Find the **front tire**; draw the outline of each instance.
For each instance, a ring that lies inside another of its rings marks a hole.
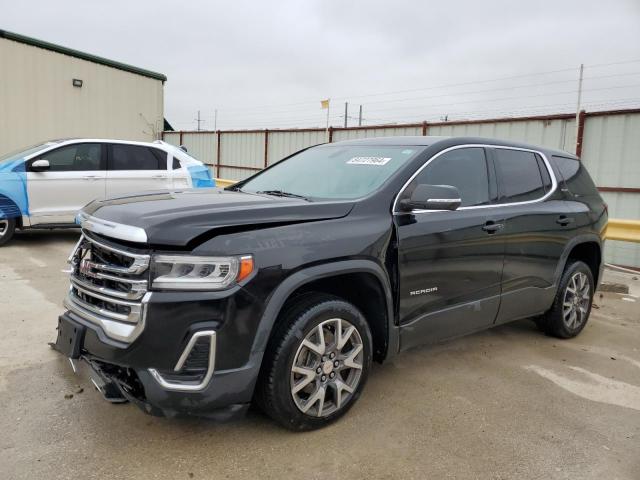
[[[564,339],[576,337],[585,327],[590,314],[594,292],[594,284],[593,275],[590,268],[583,261],[575,261],[567,265],[563,273],[558,290],[551,309],[536,321],[540,329],[549,335]]]
[[[264,412],[286,428],[297,431],[312,430],[328,425],[346,413],[358,398],[365,384],[371,367],[372,355],[372,340],[369,326],[360,311],[353,305],[337,297],[323,294],[312,293],[301,296],[282,313],[277,327],[265,353],[256,396],[257,403]]]
[[[0,246],[2,246],[9,242],[14,235],[16,227],[16,222],[14,218],[8,219],[0,219]]]

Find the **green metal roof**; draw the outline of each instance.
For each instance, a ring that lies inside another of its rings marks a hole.
[[[165,75],[119,62],[58,45],[41,40],[0,29],[0,38],[4,38],[29,45],[82,59],[88,61],[118,69],[162,81],[166,81],[167,77]]]

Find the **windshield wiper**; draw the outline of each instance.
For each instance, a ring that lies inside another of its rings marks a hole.
[[[295,193],[286,192],[279,190],[267,190],[263,191],[258,191],[255,193],[259,194],[263,194],[282,197],[286,197],[304,199],[302,200],[310,201],[308,198],[302,195],[294,194]]]

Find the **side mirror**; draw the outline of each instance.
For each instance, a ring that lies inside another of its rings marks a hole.
[[[418,184],[409,199],[405,199],[400,202],[400,206],[403,211],[422,210],[456,210],[461,204],[460,192],[456,187],[448,185],[438,185]]]
[[[34,172],[44,172],[49,170],[50,168],[50,164],[48,160],[44,159],[40,159],[33,162],[30,167],[30,170]]]

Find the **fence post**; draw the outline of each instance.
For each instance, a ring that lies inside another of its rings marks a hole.
[[[264,137],[264,168],[268,168],[268,148],[269,130],[265,128]]]
[[[180,130],[179,135],[179,146],[182,146],[183,144],[183,132],[184,131]]]
[[[333,135],[333,127],[329,127],[329,136],[328,143],[332,143]]]
[[[578,116],[577,136],[576,141],[576,150],[575,152],[576,156],[580,158],[582,153],[583,139],[584,135],[584,131],[586,112],[585,110],[581,110]]]
[[[427,122],[425,121],[423,121],[422,124],[422,136],[427,136],[428,128]]]
[[[217,133],[216,158],[216,178],[220,178],[221,161],[220,157],[221,149],[221,131],[219,130],[215,133]]]

